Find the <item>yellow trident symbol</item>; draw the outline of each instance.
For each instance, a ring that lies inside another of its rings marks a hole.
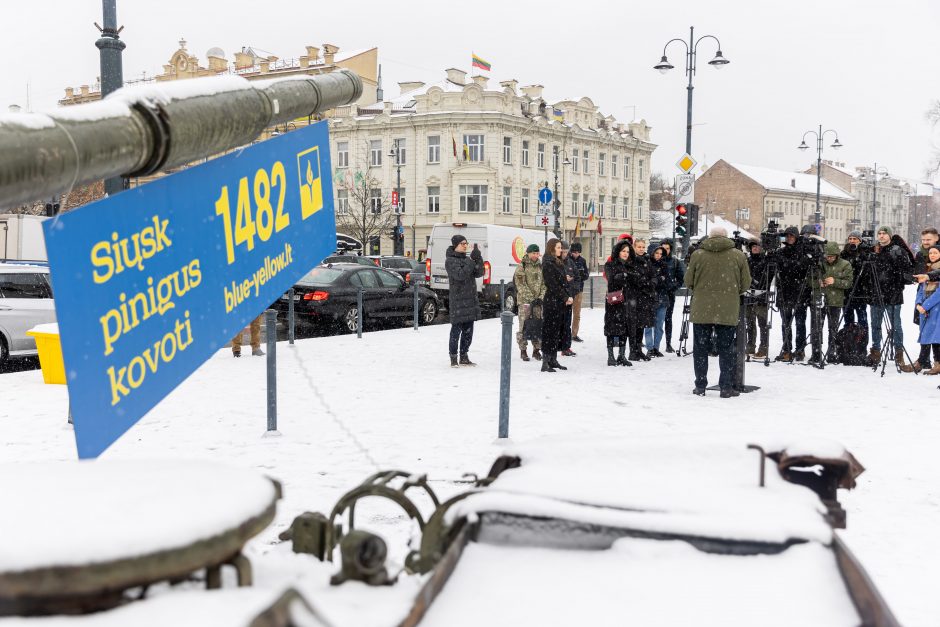
[[[323,201],[322,182],[320,176],[320,167],[318,146],[297,154],[298,166],[298,174],[301,182],[300,192],[302,219],[306,219],[323,208]],[[306,162],[305,173],[302,169],[302,162]],[[317,167],[315,172],[313,167],[314,159]]]

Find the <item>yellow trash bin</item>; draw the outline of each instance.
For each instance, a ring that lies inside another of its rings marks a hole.
[[[36,342],[43,378],[45,384],[67,384],[57,323],[38,325],[25,333],[34,338]]]

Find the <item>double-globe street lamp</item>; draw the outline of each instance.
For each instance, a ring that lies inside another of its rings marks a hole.
[[[871,229],[875,235],[875,232],[878,227],[878,223],[876,215],[876,209],[878,205],[877,198],[877,187],[879,174],[881,174],[883,178],[889,176],[889,174],[887,170],[883,165],[879,171],[879,168],[876,162],[872,171],[872,182],[873,186],[871,208]],[[859,177],[862,181],[867,179],[866,175],[864,172]]]
[[[722,55],[720,40],[712,35],[705,35],[696,40],[694,36],[694,27],[690,27],[690,36],[688,42],[680,38],[673,38],[665,44],[661,61],[652,67],[664,74],[675,67],[667,60],[666,49],[674,42],[680,42],[686,47],[686,73],[688,77],[687,94],[687,119],[686,142],[686,152],[691,156],[692,113],[693,91],[693,78],[696,72],[697,48],[700,42],[705,39],[714,39],[718,46],[715,57],[707,63],[715,68],[719,69],[731,62]]]
[[[560,239],[562,238],[560,220],[561,216],[562,202],[559,193],[559,188],[558,177],[560,157],[564,159],[560,164],[564,166],[572,165],[565,150],[559,151],[558,146],[553,146],[553,155],[554,187],[553,189],[554,199],[553,205],[554,209],[554,234]]]
[[[836,136],[831,148],[838,149],[843,146],[839,141],[837,131],[830,129],[823,131],[822,125],[819,125],[818,131],[811,130],[804,133],[802,141],[798,149],[806,151],[809,147],[805,140],[808,135],[815,135],[817,147],[817,179],[814,222],[817,229],[821,229],[820,189],[821,185],[821,159],[823,148],[823,144],[826,134],[831,133]]]

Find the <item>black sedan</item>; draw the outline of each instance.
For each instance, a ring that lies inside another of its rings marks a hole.
[[[414,290],[418,288],[419,308],[419,324],[429,324],[436,319],[439,309],[438,298],[434,292],[424,287],[409,285],[396,273],[376,267],[356,264],[329,264],[316,267],[294,285],[295,323],[301,325],[319,326],[337,324],[344,330],[351,332],[356,330],[358,313],[357,292],[362,289],[364,322],[413,319],[414,301]],[[288,310],[288,295],[285,294],[276,301],[274,308],[285,315]]]

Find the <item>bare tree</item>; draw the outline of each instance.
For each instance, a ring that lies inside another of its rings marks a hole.
[[[389,196],[382,191],[380,182],[366,172],[355,173],[351,182],[347,180],[338,184],[339,189],[346,192],[348,202],[343,206],[337,205],[336,223],[339,231],[362,242],[364,254],[368,249],[369,244],[373,237],[380,237],[384,233],[388,233],[395,223],[395,215],[392,211]]]
[[[926,173],[927,180],[933,180],[935,175],[940,174],[940,133],[936,133],[940,128],[940,99],[933,100],[925,114],[925,116],[934,131],[934,140],[931,142],[932,146],[932,151],[930,161]]]
[[[673,237],[674,215],[672,211],[650,210],[650,231],[652,237],[660,238]]]
[[[667,181],[664,175],[660,172],[653,172],[650,177],[650,205],[651,211],[658,211],[663,209],[665,203],[673,204],[675,197],[672,181]]]

